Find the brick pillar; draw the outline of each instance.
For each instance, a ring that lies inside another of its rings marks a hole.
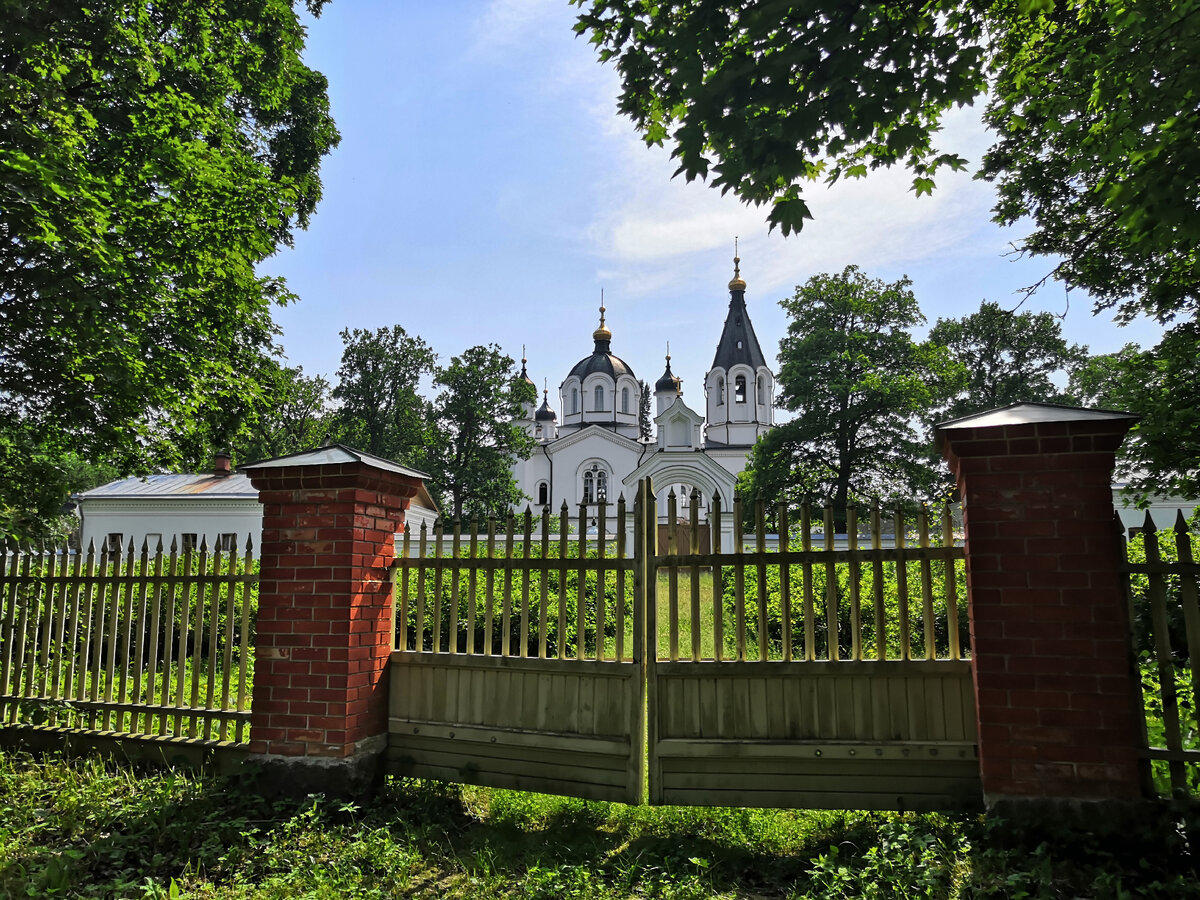
[[[393,536],[404,520],[404,511],[420,487],[421,473],[337,445],[316,451],[245,467],[264,507],[250,740],[254,763],[262,768],[268,789],[298,794],[313,791],[347,795],[368,792],[378,776],[380,756],[386,743],[387,683],[383,672],[393,645],[389,567],[394,555]]]
[[[1114,454],[1135,417],[1126,414],[1019,403],[1010,407],[940,425],[938,439],[955,475],[963,504],[970,627],[983,788],[987,805],[1013,800],[1131,800],[1141,796],[1138,755],[1140,733],[1134,716],[1141,694],[1132,673],[1128,615],[1121,582],[1122,551],[1113,522],[1111,483]]]

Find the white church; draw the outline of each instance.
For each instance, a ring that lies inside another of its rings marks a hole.
[[[605,307],[600,308],[600,326],[593,332],[594,350],[575,365],[560,386],[561,419],[550,404],[547,391],[539,408],[529,404],[519,422],[538,442],[530,458],[516,463],[512,472],[521,490],[540,508],[557,513],[565,501],[574,520],[582,503],[591,510],[605,504],[613,516],[617,497],[623,494],[631,507],[639,479],[653,477],[658,499],[660,525],[666,523],[666,496],[674,489],[679,519],[687,519],[692,491],[699,491],[700,521],[705,521],[712,496],[720,496],[722,510],[731,511],[736,477],[745,467],[751,446],[774,425],[774,376],[765,359],[748,314],[739,259],[735,258],[728,311],[705,382],[705,415],[689,407],[683,397],[681,381],[671,371],[669,353],[663,375],[653,384],[655,440],[639,441],[638,414],[640,394],[639,381],[630,365],[612,352],[612,333],[605,323]],[[722,546],[730,547],[732,516],[724,524]],[[521,377],[530,380],[523,359]]]

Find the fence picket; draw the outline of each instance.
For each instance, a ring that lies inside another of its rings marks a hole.
[[[739,662],[746,660],[746,632],[744,586],[745,574],[743,561],[737,558],[734,563],[735,597],[736,658]],[[740,495],[735,495],[733,505],[734,527],[734,543],[733,552],[738,558],[744,553],[743,516],[743,502]]]
[[[957,580],[954,561],[949,555],[944,562],[944,569],[949,655],[950,659],[962,659],[959,633],[959,617],[957,599]],[[951,509],[947,504],[942,511],[942,542],[944,547],[953,546],[953,523]]]
[[[861,571],[859,563],[858,540],[858,508],[850,504],[846,510],[847,526],[849,581],[851,629],[851,660],[861,661],[863,657],[862,637],[861,600],[860,596],[861,584]]]
[[[626,572],[622,565],[617,570],[615,578],[616,584],[616,593],[614,613],[615,621],[615,660],[622,661],[628,659],[625,653],[625,617],[626,613],[625,598]],[[618,560],[624,561],[627,557],[626,540],[627,517],[626,502],[623,493],[619,497],[617,507],[616,556]]]
[[[605,660],[606,628],[606,597],[607,577],[605,564],[607,531],[606,512],[607,504],[601,496],[597,511],[597,545],[595,611],[596,618],[595,659]]]
[[[766,550],[765,535],[765,502],[760,492],[755,501],[756,549],[758,555],[757,570],[757,639],[760,661],[767,661],[769,653],[767,625],[767,587],[766,564],[764,555]]]
[[[442,588],[443,584],[443,568],[442,563],[444,548],[444,519],[439,517],[434,523],[434,553],[433,574],[434,592],[433,615],[431,630],[431,650],[436,653],[441,651]]]
[[[802,568],[802,576],[804,627],[805,659],[813,662],[816,658],[815,633],[815,608],[813,590],[812,567],[806,563]],[[806,497],[801,506],[801,529],[802,551],[806,553],[811,552],[811,514],[809,501]]]
[[[724,661],[724,597],[722,567],[720,563],[722,551],[722,507],[720,495],[715,493],[712,499],[710,533],[715,551],[713,568],[713,608],[714,654],[716,661]]]
[[[1148,586],[1155,652],[1157,663],[1162,704],[1164,734],[1167,750],[1177,752],[1183,749],[1182,742],[1180,717],[1168,627],[1165,579],[1161,573],[1151,573]],[[1143,530],[1145,553],[1147,564],[1153,566],[1161,562],[1157,528],[1148,509],[1145,515]],[[1172,791],[1183,791],[1186,787],[1186,770],[1183,760],[1176,758],[1168,761],[1168,768]]]
[[[922,616],[924,648],[924,657],[929,660],[936,658],[935,631],[932,586],[931,561],[927,554],[922,554],[920,561],[922,596]],[[927,506],[922,502],[918,514],[918,541],[920,549],[927,550],[930,546]]]
[[[898,618],[900,635],[901,659],[908,660],[912,658],[910,627],[905,522],[903,509],[897,508],[894,514],[894,539],[896,551],[895,571],[896,575],[898,608],[899,612]]]
[[[689,571],[690,589],[690,617],[691,657],[694,662],[701,658],[701,618],[700,595],[700,569],[698,563],[693,562]],[[689,510],[690,553],[694,557],[700,553],[699,515],[700,493],[694,487],[690,497]]]
[[[678,589],[678,567],[671,565],[668,570],[668,658],[673,662],[678,660],[679,634]],[[672,487],[667,496],[667,518],[666,545],[667,555],[672,556],[676,555],[677,507],[677,497]]]
[[[454,562],[451,577],[451,592],[448,641],[448,652],[455,655],[458,651],[459,623],[459,617],[461,597],[460,589],[461,555],[461,518],[456,518],[454,523],[451,553]]]
[[[587,538],[586,503],[579,503],[577,539],[577,562],[578,566],[576,608],[577,615],[576,632],[576,660],[583,660],[586,656],[586,591],[587,583],[586,574]]]
[[[780,598],[782,626],[781,632],[783,661],[792,662],[792,635],[793,631],[790,589],[790,565],[786,562],[780,562]],[[790,535],[787,504],[781,501],[777,508],[777,514],[780,552],[787,552],[790,548]]]

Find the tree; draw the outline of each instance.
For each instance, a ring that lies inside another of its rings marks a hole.
[[[639,406],[638,425],[639,441],[649,441],[651,437],[651,391],[648,383],[639,379]]]
[[[652,145],[669,140],[683,176],[704,179],[754,205],[771,204],[769,222],[787,234],[812,217],[800,191],[805,180],[864,176],[869,169],[901,163],[912,173],[915,194],[930,192],[939,167],[964,168],[966,160],[935,148],[934,138],[945,110],[977,99],[993,83],[986,121],[998,138],[980,172],[1000,185],[996,220],[1010,225],[1030,216],[1034,228],[1018,249],[1057,257],[1051,274],[1091,292],[1103,307],[1121,303],[1126,316],[1139,306],[1164,320],[1177,312],[1195,312],[1200,291],[1200,121],[1191,74],[1200,41],[1200,0],[1133,0],[1118,4],[1084,0],[1000,0],[996,2],[857,0],[839,3],[707,0],[572,0],[583,9],[575,27],[597,45],[601,61],[614,61],[623,86],[618,104]]]
[[[240,463],[280,456],[318,447],[328,436],[332,427],[331,387],[323,376],[305,377],[301,366],[294,368],[277,366],[269,387],[271,403],[258,412],[249,427],[244,430],[232,446],[235,461]]]
[[[435,493],[449,499],[452,516],[500,514],[523,498],[510,469],[515,459],[527,459],[535,446],[534,438],[512,421],[521,415],[524,404],[536,402],[536,389],[519,376],[513,360],[494,345],[471,347],[436,371],[434,382],[444,388],[434,400],[433,428],[424,463],[431,475],[429,484]]]
[[[1068,375],[1086,356],[1086,347],[1068,344],[1062,337],[1060,321],[1049,313],[1012,312],[993,302],[983,301],[978,312],[956,319],[939,319],[928,335],[930,341],[947,347],[952,358],[963,366],[967,374],[966,385],[930,418],[942,421],[1020,401],[1067,403],[1071,398],[1056,386],[1051,377],[1057,373]]]
[[[1143,500],[1152,495],[1174,495],[1193,499],[1200,497],[1200,327],[1194,324],[1178,326],[1165,334],[1161,342],[1148,352],[1131,343],[1116,353],[1090,357],[1072,376],[1069,389],[1089,405],[1137,413],[1142,417],[1120,448],[1117,470],[1135,496]]]
[[[270,308],[293,298],[281,280],[258,275],[255,267],[306,225],[321,195],[319,162],[339,141],[329,110],[325,78],[302,63],[304,33],[292,0],[166,0],[152,4],[103,0],[93,3],[0,1],[0,387],[0,401],[28,427],[91,458],[111,458],[126,470],[178,462],[177,435],[197,426],[220,432],[257,388],[248,383],[272,349],[275,332]],[[318,12],[324,0],[309,0],[309,10]]]
[[[767,497],[779,496],[790,482],[829,496],[840,518],[849,500],[892,494],[898,489],[917,490],[930,480],[916,418],[961,388],[965,377],[961,365],[951,360],[944,346],[914,342],[909,330],[924,321],[906,277],[890,284],[866,277],[856,266],[848,266],[840,275],[816,275],[781,304],[791,319],[780,345],[779,404],[797,416],[773,429],[754,446],[749,464],[753,486]]]
[[[1060,0],[1034,16],[1009,15],[994,48],[997,76],[985,120],[998,138],[985,157],[981,174],[998,185],[997,221],[1011,225],[1032,214],[1036,226],[1018,247],[1027,253],[1060,259],[1052,274],[1069,285],[1085,288],[1103,309],[1118,305],[1124,318],[1141,309],[1165,323],[1178,313],[1194,316],[1200,309],[1200,147],[1196,136],[1200,120],[1192,71],[1200,48],[1200,3],[1195,0],[1135,0],[1125,3]]]
[[[334,428],[339,440],[378,456],[410,464],[415,463],[427,446],[432,415],[430,405],[419,392],[421,377],[434,373],[436,357],[431,347],[418,337],[410,336],[399,324],[388,328],[343,330],[340,334],[344,347],[333,397],[341,403],[334,415]]]

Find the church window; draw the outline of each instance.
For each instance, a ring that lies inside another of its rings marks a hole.
[[[590,471],[585,471],[583,478],[583,493],[582,502],[585,504],[591,504],[593,501],[595,481],[594,474]]]
[[[719,378],[717,388],[717,405],[723,405],[725,401],[725,382],[723,378]]]
[[[597,495],[597,502],[604,503],[607,501],[607,473],[600,471],[596,473]]]
[[[757,402],[761,405],[766,405],[767,401],[766,399],[765,382],[764,378],[760,375],[757,380]]]
[[[578,389],[573,387],[571,391],[571,410],[573,414],[577,414],[579,411],[579,394]]]
[[[743,343],[740,339],[737,342],[737,349],[740,350],[743,348]]]
[[[548,484],[544,481],[538,484],[538,504],[544,506],[549,503],[549,499]]]
[[[747,386],[745,377],[742,375],[738,375],[735,380],[734,399],[735,403],[745,403]]]
[[[596,385],[594,393],[594,407],[596,411],[602,411],[604,407],[604,391],[602,386]]]
[[[627,414],[629,411],[629,389],[626,387],[622,388],[621,399],[621,412]]]

